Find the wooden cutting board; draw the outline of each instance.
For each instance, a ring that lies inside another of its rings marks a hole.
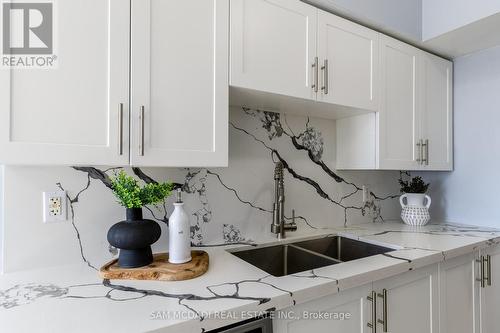
[[[105,265],[100,269],[100,276],[105,279],[114,280],[114,279],[123,280],[148,280],[171,281],[181,281],[195,278],[202,275],[208,270],[209,262],[209,256],[205,251],[193,250],[191,253],[192,257],[192,261],[182,264],[172,264],[168,262],[168,253],[164,253],[154,254],[154,259],[153,263],[147,266],[136,268],[127,269],[118,267],[118,259],[114,259]]]

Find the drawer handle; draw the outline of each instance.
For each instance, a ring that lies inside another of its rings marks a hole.
[[[140,156],[144,156],[144,136],[145,136],[144,132],[144,128],[145,120],[144,121],[145,115],[145,107],[143,106],[140,107],[140,112],[139,116],[140,120],[140,127],[139,125],[140,133],[140,139],[139,154]]]
[[[427,139],[426,138],[425,143],[422,143],[422,147],[423,153],[425,150],[425,155],[424,153],[421,155],[425,156],[422,161],[423,165],[425,162],[425,165],[429,165],[429,140]]]
[[[420,141],[416,144],[418,149],[418,158],[415,160],[421,165],[423,162],[423,142],[422,140],[418,140]]]
[[[329,92],[329,74],[328,59],[326,59],[324,60],[324,64],[321,68],[321,69],[323,73],[323,85],[321,89],[326,96]]]
[[[123,103],[121,103],[119,104],[118,115],[118,153],[120,156],[123,155]]]
[[[313,91],[317,93],[318,92],[319,80],[318,75],[319,77],[318,69],[319,65],[319,61],[318,57],[315,57],[314,62],[312,65],[313,71],[313,83],[312,85]]]
[[[388,332],[388,299],[387,290],[385,289],[383,289],[382,293],[377,295],[378,297],[382,298],[383,304],[383,319],[378,319],[377,322],[383,325],[383,332]]]
[[[372,291],[370,295],[366,299],[372,303],[371,313],[372,312],[371,322],[367,323],[367,327],[371,328],[372,332],[372,333],[376,333],[377,331],[377,327],[376,320],[377,314],[376,299],[377,295],[375,291]]]
[[[488,255],[483,259],[485,261],[486,265],[486,274],[485,278],[487,286],[491,286],[492,284],[491,267],[491,257],[492,256]]]
[[[485,267],[484,262],[485,264],[485,260],[484,256],[481,256],[480,259],[476,259],[476,262],[480,264],[480,277],[476,278],[476,281],[480,282],[481,288],[485,288],[486,284],[485,283]]]

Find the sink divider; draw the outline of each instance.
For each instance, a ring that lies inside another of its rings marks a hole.
[[[301,247],[293,244],[287,244],[287,246],[289,246],[301,251],[314,255],[321,257],[328,260],[332,261],[336,263],[342,263],[344,262],[340,260],[323,254],[307,249]],[[285,250],[286,252],[286,249]]]

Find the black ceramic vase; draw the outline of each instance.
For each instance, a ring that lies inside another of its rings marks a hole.
[[[119,254],[118,265],[123,268],[134,268],[148,265],[153,262],[153,256],[151,248],[151,244],[155,243],[160,238],[161,232],[161,227],[153,220],[143,219],[142,208],[126,208],[126,220],[115,224],[108,230],[107,238],[109,243],[120,250]]]

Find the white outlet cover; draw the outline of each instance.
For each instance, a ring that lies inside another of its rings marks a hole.
[[[67,220],[67,197],[65,191],[56,191],[52,192],[43,192],[43,223],[49,223],[65,221]]]
[[[364,205],[368,200],[369,196],[368,186],[367,185],[363,185],[362,188],[362,201]]]

